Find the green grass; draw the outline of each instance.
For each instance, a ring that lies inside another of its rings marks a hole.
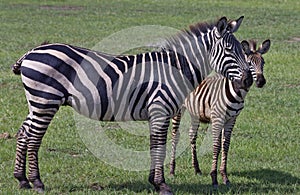
[[[209,152],[203,154],[200,159],[203,176],[195,176],[191,164],[191,156],[188,149],[177,159],[177,174],[175,178],[168,177],[168,166],[165,171],[166,179],[176,194],[206,194],[210,193],[233,194],[300,194],[300,146],[299,142],[300,116],[300,60],[299,56],[300,46],[300,24],[300,4],[299,0],[245,1],[177,1],[173,0],[159,1],[120,1],[69,1],[9,1],[3,0],[0,4],[1,27],[0,34],[0,133],[6,132],[14,136],[27,114],[27,105],[20,77],[13,75],[10,70],[11,65],[28,50],[44,41],[68,43],[90,48],[109,35],[131,27],[146,25],[158,25],[181,29],[200,21],[212,21],[224,15],[235,19],[244,14],[245,18],[236,36],[241,40],[254,38],[260,43],[267,38],[271,39],[271,49],[265,56],[265,76],[268,84],[262,89],[252,88],[246,99],[246,105],[238,120],[233,133],[228,162],[228,171],[232,185],[230,189],[221,184],[218,192],[211,191],[211,180],[209,175],[212,157]],[[147,182],[148,171],[129,171],[113,167],[94,156],[82,141],[72,109],[64,107],[58,112],[45,135],[40,151],[40,167],[42,179],[46,186],[46,194],[143,194],[154,193],[151,185]],[[17,181],[13,177],[13,173],[16,139],[12,137],[11,139],[0,139],[0,194],[33,194],[33,191],[19,190]],[[132,135],[125,131],[115,131],[116,127],[110,124],[102,123],[103,128],[114,129],[105,132],[110,139],[126,148],[146,150],[149,142],[147,136]],[[94,190],[93,186],[104,186],[104,191]]]

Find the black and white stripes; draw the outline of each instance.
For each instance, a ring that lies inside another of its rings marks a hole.
[[[14,175],[19,180],[21,189],[31,187],[25,175],[26,152],[28,153],[29,165],[29,180],[39,192],[45,188],[41,180],[38,165],[38,150],[44,135],[51,120],[61,105],[70,105],[79,113],[91,119],[108,121],[148,120],[150,124],[150,146],[151,164],[149,180],[157,190],[164,194],[170,194],[171,190],[165,183],[163,168],[166,150],[167,131],[170,119],[177,114],[185,98],[207,75],[213,69],[241,85],[247,87],[249,78],[249,70],[242,51],[242,47],[233,34],[241,24],[243,17],[229,23],[224,16],[214,24],[198,24],[168,40],[162,51],[158,51],[126,56],[114,56],[65,44],[52,44],[42,45],[33,49],[23,56],[13,68],[15,74],[20,72],[24,86],[29,107],[29,114],[20,129],[18,135],[16,161]]]
[[[227,155],[229,148],[232,129],[238,116],[244,107],[244,103],[245,97],[250,87],[240,88],[236,83],[231,81],[219,74],[204,79],[199,86],[192,92],[188,96],[185,101],[182,112],[187,109],[191,116],[191,126],[189,132],[192,156],[192,163],[196,174],[201,174],[197,157],[196,146],[197,131],[201,122],[205,123],[212,122],[213,150],[213,159],[211,172],[212,182],[215,188],[218,184],[217,179],[217,165],[219,153],[222,147],[222,157],[220,171],[225,184],[229,185],[229,181],[226,170],[227,164]],[[264,54],[269,50],[270,45],[270,41],[266,40],[256,51],[256,42],[252,41],[242,41],[242,43],[246,59],[249,64],[253,79],[256,83],[256,87],[262,88],[266,82],[263,73],[264,60],[262,56]],[[178,130],[182,113],[179,113],[177,116],[173,117],[172,144],[172,151],[170,167],[170,173],[175,175],[175,160],[176,146],[179,140],[179,132]]]

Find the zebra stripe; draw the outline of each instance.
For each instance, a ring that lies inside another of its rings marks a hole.
[[[242,88],[237,87],[235,83],[218,74],[211,77],[208,77],[192,92],[189,95],[185,100],[182,112],[187,109],[192,118],[189,132],[192,156],[192,163],[196,174],[201,174],[197,157],[196,148],[197,131],[201,122],[205,123],[212,122],[213,148],[213,159],[211,172],[212,184],[216,187],[218,186],[217,177],[217,169],[218,155],[223,147],[220,170],[224,184],[229,185],[230,183],[226,172],[227,162],[227,158],[230,142],[231,133],[235,123],[236,119],[244,107],[244,101],[250,87]],[[243,49],[245,53],[245,57],[249,65],[253,79],[256,83],[256,87],[262,88],[266,82],[263,73],[264,60],[262,56],[264,54],[270,49],[270,40],[266,40],[256,51],[256,41],[242,41]],[[172,119],[172,152],[170,166],[170,174],[175,175],[175,166],[176,146],[179,140],[179,127],[182,113],[180,113]]]
[[[188,93],[193,90],[212,69],[223,74],[240,85],[247,87],[250,76],[249,69],[242,50],[242,46],[236,39],[233,34],[240,27],[243,17],[235,21],[228,21],[224,16],[214,24],[205,24],[200,23],[167,40],[162,50],[134,55],[124,56],[115,56],[65,44],[48,44],[37,47],[28,52],[13,66],[13,70],[16,74],[21,73],[29,108],[29,114],[18,132],[17,150],[14,176],[19,180],[21,188],[29,188],[31,182],[36,190],[43,191],[44,185],[41,180],[38,165],[38,151],[44,135],[53,117],[61,105],[70,105],[79,113],[91,119],[108,121],[148,120],[150,125],[150,147],[151,163],[149,181],[154,185],[155,189],[163,194],[170,194],[171,190],[165,183],[163,167],[165,157],[167,132],[170,119],[177,114]],[[29,167],[29,182],[25,175],[26,152],[28,153]]]

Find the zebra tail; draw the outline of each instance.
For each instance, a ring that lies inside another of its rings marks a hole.
[[[11,66],[11,68],[13,72],[15,75],[20,75],[21,73],[21,69],[20,71],[21,65],[23,61],[30,52],[30,51],[26,53],[22,56],[22,57],[17,60],[16,63]],[[46,45],[50,43],[49,41],[45,41],[40,44],[42,47],[42,45]]]
[[[21,65],[22,63],[24,59],[25,59],[29,52],[26,53],[20,58],[16,61],[16,63],[11,66],[11,68],[13,72],[15,75],[20,75],[21,73],[21,69],[20,71]]]
[[[15,75],[20,75],[21,73],[20,66],[21,68],[21,63],[17,63],[19,62],[16,63],[11,66],[11,68],[12,70]]]

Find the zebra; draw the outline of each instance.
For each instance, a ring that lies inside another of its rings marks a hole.
[[[179,33],[166,39],[162,50],[155,51],[132,55],[112,55],[67,44],[58,43],[42,45],[34,48],[23,55],[12,67],[13,72],[21,76],[30,112],[17,133],[17,143],[14,176],[19,182],[19,188],[31,188],[30,182],[36,191],[44,192],[44,185],[41,179],[38,163],[38,151],[47,128],[60,106],[70,106],[78,113],[92,119],[102,121],[116,121],[145,120],[149,122],[150,132],[150,154],[151,160],[149,181],[160,194],[172,194],[171,188],[166,184],[164,174],[164,162],[166,154],[166,144],[168,127],[171,118],[176,115],[189,92],[193,90],[213,69],[231,80],[237,82],[240,86],[247,87],[252,83],[250,71],[244,56],[241,44],[235,37],[233,33],[237,31],[243,19],[243,15],[236,20],[228,20],[225,16],[213,23],[198,23]],[[26,155],[28,156],[29,168],[28,179],[26,175]]]
[[[212,183],[215,189],[218,185],[217,178],[217,167],[218,157],[222,146],[222,157],[220,171],[223,181],[223,183],[229,186],[230,182],[227,175],[227,156],[230,144],[231,133],[238,116],[244,107],[244,101],[250,87],[242,88],[237,87],[234,82],[231,81],[219,74],[214,75],[206,78],[194,91],[190,93],[186,99],[181,113],[180,113],[172,119],[172,150],[170,166],[170,174],[174,176],[176,161],[175,163],[176,146],[179,140],[180,133],[178,132],[181,116],[185,109],[187,109],[191,117],[191,124],[189,134],[191,146],[192,160],[192,164],[196,174],[202,174],[199,165],[197,157],[196,147],[197,131],[201,122],[205,123],[212,122],[213,150],[213,157],[212,168],[210,174],[212,178]],[[253,40],[241,42],[245,55],[246,60],[249,64],[253,79],[255,81],[258,88],[262,88],[266,82],[263,72],[264,62],[262,55],[268,52],[271,43],[269,39],[266,39],[258,49],[256,49],[256,42]]]

